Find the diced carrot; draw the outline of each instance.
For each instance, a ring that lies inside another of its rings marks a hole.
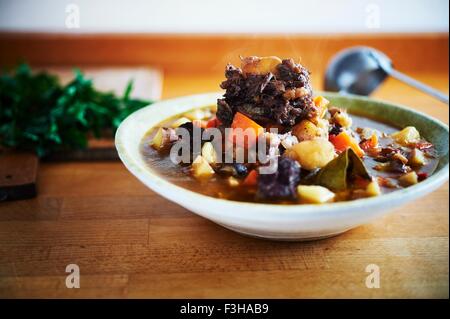
[[[217,117],[214,117],[208,121],[207,122],[206,127],[209,128],[213,128],[217,127],[221,124],[219,120],[218,121]]]
[[[318,96],[314,98],[314,102],[315,106],[319,109],[320,118],[321,116],[322,118],[325,113],[325,109],[326,110],[330,102],[325,98],[322,96]]]
[[[345,131],[343,131],[337,135],[330,135],[329,138],[330,141],[334,146],[337,152],[342,152],[349,148],[352,148],[355,153],[360,157],[362,157],[365,153],[361,148],[353,137]]]
[[[251,186],[256,186],[257,184],[258,172],[254,169],[250,171],[250,172],[246,177],[243,182],[242,185]]]
[[[379,147],[378,146],[378,137],[374,132],[371,137],[367,140],[364,141],[360,143],[360,147],[365,151]]]
[[[262,130],[262,127],[257,123],[248,117],[243,114],[239,112],[237,112],[234,117],[231,126],[233,128],[239,128],[244,129],[251,128],[256,132],[258,132],[258,130]]]
[[[216,117],[213,118],[209,120],[208,121],[206,127],[208,128],[212,128],[217,127]]]
[[[378,147],[378,138],[377,134],[373,133],[370,139],[371,143],[371,147],[374,148]]]
[[[241,129],[241,132],[233,132],[232,136],[234,144],[239,144],[243,141],[245,145],[238,145],[246,148],[251,145],[252,145],[256,142],[257,138],[263,131],[263,127],[248,117],[241,113],[237,112],[234,117],[231,127],[233,130],[237,129]],[[237,139],[238,134],[244,134],[243,138]]]

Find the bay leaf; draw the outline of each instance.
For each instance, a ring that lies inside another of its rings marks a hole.
[[[350,180],[356,177],[360,177],[369,181],[372,179],[362,160],[356,154],[351,148],[349,148],[322,168],[314,177],[310,183],[323,186],[333,191],[342,191],[348,188]]]

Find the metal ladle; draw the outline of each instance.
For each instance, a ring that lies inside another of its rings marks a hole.
[[[333,58],[328,66],[325,76],[325,90],[343,93],[348,93],[362,95],[370,95],[389,75],[436,98],[449,105],[449,97],[437,90],[406,75],[394,69],[391,60],[381,52],[373,48],[360,46],[347,49],[340,52]]]

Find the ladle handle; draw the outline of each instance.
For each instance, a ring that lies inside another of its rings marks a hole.
[[[390,69],[388,72],[391,76],[401,81],[422,91],[434,97],[447,104],[449,104],[449,97],[444,94],[441,92],[429,86],[410,77],[394,69]]]

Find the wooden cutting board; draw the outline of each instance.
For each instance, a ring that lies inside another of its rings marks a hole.
[[[122,67],[97,68],[92,67],[87,68],[81,68],[81,70],[88,78],[92,78],[96,88],[103,91],[113,91],[118,95],[122,95],[129,81],[132,79],[134,84],[131,97],[149,100],[156,100],[160,99],[162,89],[162,75],[158,70],[145,67],[128,68]],[[36,180],[39,160],[34,154],[11,152],[0,152],[0,201],[30,198],[36,196]],[[85,150],[74,151],[55,154],[44,160],[49,161],[71,161],[116,160],[118,159],[114,144],[113,137],[98,140],[94,139],[89,141],[89,148]],[[68,67],[40,67],[36,70],[45,70],[53,74],[57,74],[63,84],[70,82],[73,77],[73,69]]]
[[[39,160],[36,155],[28,153],[14,152],[0,153],[0,201],[32,198],[32,197],[36,196],[36,180]]]

